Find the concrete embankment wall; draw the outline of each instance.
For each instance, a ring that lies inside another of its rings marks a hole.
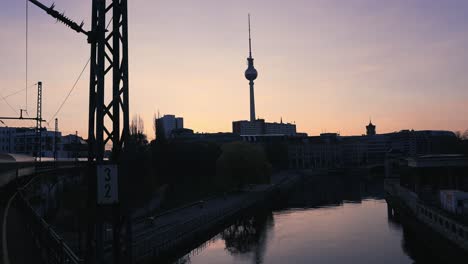
[[[385,188],[388,195],[387,200],[391,205],[397,207],[413,217],[415,221],[419,221],[420,225],[424,225],[432,232],[436,233],[451,245],[453,245],[468,254],[468,226],[465,225],[453,219],[446,213],[436,208],[426,205],[418,200],[417,196],[413,193],[400,186],[396,180],[386,180],[385,184]]]

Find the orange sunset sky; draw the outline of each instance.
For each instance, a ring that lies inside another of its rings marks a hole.
[[[256,115],[269,121],[296,122],[298,131],[314,135],[324,132],[339,132],[343,135],[363,134],[370,117],[377,126],[378,133],[409,129],[468,130],[468,2],[460,0],[437,1],[425,0],[405,1],[341,0],[243,0],[235,1],[213,0],[181,0],[173,1],[129,0],[130,105],[131,115],[142,115],[149,138],[153,138],[152,119],[154,113],[171,114],[184,117],[185,126],[199,132],[231,131],[231,121],[249,118],[248,82],[243,75],[248,54],[247,13],[252,15],[253,56],[259,76],[255,83]],[[63,101],[89,57],[89,47],[85,37],[58,23],[41,10],[29,3],[29,86],[40,80],[44,83],[44,118],[49,120]],[[0,96],[7,96],[25,87],[25,1],[3,1],[0,10],[0,62]],[[78,130],[80,135],[87,136],[89,70],[87,70],[58,116],[60,130],[66,134]],[[20,108],[27,108],[30,115],[35,116],[36,89],[29,87],[27,106],[25,92],[6,98],[13,109],[1,98],[0,116],[16,116]],[[91,0],[56,0],[56,9],[78,22],[84,21],[87,30],[90,23]],[[32,126],[30,122],[4,121],[9,126],[21,125]],[[52,4],[52,0],[41,0],[48,6]]]

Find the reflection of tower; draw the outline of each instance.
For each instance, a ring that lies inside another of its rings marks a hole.
[[[249,56],[247,60],[248,62],[248,67],[246,71],[245,72],[245,76],[248,81],[249,79],[250,91],[250,121],[255,121],[256,117],[255,112],[254,88],[254,81],[257,77],[258,75],[257,71],[254,67],[254,62],[253,64],[254,59],[252,57],[251,41],[250,26],[250,14],[248,15],[249,35]]]
[[[365,133],[369,136],[372,135],[376,135],[376,126],[372,124],[371,120],[370,119],[369,125],[366,126],[366,130],[368,131]]]

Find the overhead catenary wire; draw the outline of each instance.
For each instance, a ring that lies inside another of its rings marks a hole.
[[[16,91],[5,96],[3,96],[5,99],[21,93],[21,92],[25,91],[25,90],[37,85],[37,83],[33,84],[28,86],[28,87],[20,89],[21,90]]]
[[[62,102],[59,107],[51,118],[46,122],[48,127],[50,127],[50,122],[55,119],[69,98],[71,94],[76,87],[77,84],[81,78],[84,72],[89,64],[91,60],[91,58],[89,58],[74,83],[72,87],[65,98]],[[107,30],[113,20],[113,18],[111,18],[106,27]]]
[[[47,122],[48,127],[49,125],[49,124],[58,114],[61,110],[75,88],[82,76],[84,72],[89,64],[91,59],[87,59],[89,60],[87,61],[79,75],[75,81],[72,87],[65,98],[62,102],[59,107],[51,118]]]
[[[3,95],[0,95],[1,98],[2,96],[2,98],[5,102],[10,108],[11,110],[17,114],[19,113],[11,106],[11,105],[6,99]]]

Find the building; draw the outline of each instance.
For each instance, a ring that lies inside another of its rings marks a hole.
[[[289,123],[283,123],[282,121],[279,123],[274,122],[274,123],[265,122],[265,119],[258,119],[254,121],[241,120],[243,121],[233,121],[233,133],[239,135],[281,135],[294,136],[297,134],[296,129],[296,125]]]
[[[88,153],[87,143],[82,137],[78,136],[75,134],[69,134],[71,135],[62,136],[59,140],[57,157],[60,158],[78,158],[87,157]]]
[[[4,127],[0,127],[0,152],[5,153],[13,153],[15,146],[16,128]]]
[[[249,81],[250,107],[250,119],[248,120],[233,121],[232,126],[232,131],[234,134],[242,136],[247,135],[279,135],[296,136],[296,125],[294,124],[279,122],[281,123],[273,123],[265,122],[265,120],[256,118],[255,104],[254,93],[254,82],[258,76],[258,72],[254,66],[254,60],[252,56],[252,46],[250,24],[250,15],[248,22],[249,28],[249,56],[247,59],[247,63],[248,67],[245,72],[245,78]]]
[[[39,155],[39,150],[41,157],[53,157],[54,150],[56,137],[56,133],[52,131],[47,131],[44,127],[41,131],[40,136],[40,145],[38,144],[38,140],[36,132],[34,128],[8,127],[0,127],[0,152],[7,153],[11,153],[28,155],[33,156]],[[61,138],[61,134],[59,131],[57,134],[57,138]]]
[[[371,120],[368,125],[366,127],[366,134],[369,136],[376,135],[376,126],[372,124]]]
[[[170,139],[174,141],[183,142],[209,142],[221,144],[230,142],[241,141],[241,137],[232,133],[226,133],[222,132],[214,133],[194,133],[193,130],[184,128],[185,129],[176,129],[172,131]]]
[[[62,132],[49,131],[45,128],[42,128],[40,135],[40,156],[39,153],[39,146],[35,129],[34,128],[14,127],[0,127],[0,153],[22,154],[31,156],[54,157],[55,152],[57,154],[57,158],[64,158],[87,157],[87,142],[80,137],[75,135],[62,136]]]
[[[183,118],[181,117],[177,117],[174,115],[163,115],[165,116],[156,119],[156,124],[157,136],[160,136],[169,139],[171,136],[172,131],[176,129],[183,129],[184,127]]]
[[[289,168],[307,169],[314,168],[316,169],[321,168],[339,168],[342,164],[342,160],[341,137],[335,133],[324,133],[319,136],[305,137],[297,137],[289,139],[288,150]]]
[[[343,136],[333,133],[322,134],[318,137],[308,137],[300,141],[290,141],[288,145],[290,164],[293,168],[331,168],[344,167],[348,168],[357,167],[383,167],[387,156],[389,152],[397,152],[404,157],[416,157],[424,155],[457,153],[458,149],[458,141],[454,133],[449,131],[440,131],[426,130],[420,131],[408,130],[404,130],[397,132],[382,134],[373,134],[376,126],[371,123],[366,127],[369,132],[362,136]]]

